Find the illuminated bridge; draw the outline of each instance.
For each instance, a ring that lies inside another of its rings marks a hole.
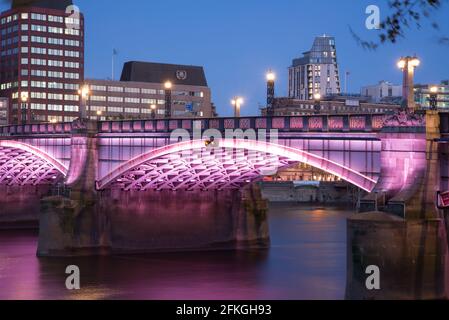
[[[384,115],[336,116],[225,119],[193,120],[145,120],[96,123],[95,137],[98,154],[95,177],[98,190],[119,187],[126,190],[168,189],[178,190],[239,188],[279,169],[295,163],[302,162],[336,175],[367,191],[372,191],[379,179],[381,166],[381,140],[378,135],[383,127]],[[34,185],[59,182],[63,175],[69,185],[76,180],[86,159],[87,149],[78,149],[85,141],[74,132],[74,123],[40,124],[0,128],[1,139],[0,184],[11,185]],[[226,130],[236,130],[231,139],[227,139]],[[189,133],[189,138],[177,133],[180,129]],[[205,142],[212,137],[215,142],[207,147]],[[254,130],[254,138],[247,130]],[[194,137],[196,128],[200,136]]]
[[[429,166],[441,168],[441,161],[432,162],[432,151],[444,146],[444,136],[440,132],[440,115],[433,113],[415,115],[400,113],[393,115],[319,115],[313,116],[194,119],[140,120],[95,122],[78,120],[72,123],[18,125],[0,127],[0,188],[11,191],[15,188],[37,188],[63,184],[71,191],[70,199],[88,203],[98,203],[105,199],[114,199],[117,206],[124,201],[133,205],[151,200],[153,205],[164,197],[190,200],[203,203],[206,193],[216,202],[229,201],[229,197],[252,186],[265,176],[274,175],[278,170],[301,162],[335,175],[364,190],[368,195],[362,202],[362,208],[369,210],[376,208],[381,196],[386,207],[400,215],[418,216],[423,214],[422,206],[435,206],[435,195],[447,181],[443,174],[437,177],[429,174]],[[254,203],[258,201],[253,191],[250,197]],[[441,123],[448,122],[444,114]],[[229,196],[225,201],[219,197]],[[242,199],[250,198],[242,194]],[[421,201],[418,206],[413,201]],[[428,184],[431,179],[431,189]]]

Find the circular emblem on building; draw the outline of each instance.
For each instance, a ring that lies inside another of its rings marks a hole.
[[[176,76],[178,80],[186,80],[187,78],[187,71],[183,70],[180,70],[176,71]]]

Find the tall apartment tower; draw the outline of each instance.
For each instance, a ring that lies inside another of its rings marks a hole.
[[[84,17],[73,6],[72,0],[12,0],[11,9],[0,14],[0,97],[9,98],[8,114],[8,123],[15,124],[40,122],[73,121],[78,115],[80,102],[78,91],[84,80]]]
[[[303,54],[303,57],[294,59],[292,65],[289,69],[289,97],[294,99],[305,100],[312,100],[317,92],[323,97],[342,93],[341,92],[340,79],[335,42],[335,38],[324,35],[316,38],[311,50]]]

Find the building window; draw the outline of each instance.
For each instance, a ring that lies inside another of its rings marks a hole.
[[[109,86],[108,89],[108,91],[113,92],[123,92],[123,87],[121,87]]]
[[[40,99],[46,99],[46,93],[44,92],[31,92],[31,98]]]
[[[108,97],[108,101],[111,102],[118,102],[123,103],[123,97]]]
[[[77,95],[73,95],[68,94],[64,95],[64,100],[69,101],[79,101],[79,96]]]
[[[63,17],[50,15],[48,17],[48,21],[51,22],[63,23],[64,22]]]
[[[53,100],[63,100],[63,96],[64,95],[60,94],[49,93],[48,95],[48,99]]]
[[[106,91],[106,86],[95,85],[91,85],[90,88],[93,91]]]
[[[62,61],[54,60],[48,60],[48,66],[57,67],[63,67],[63,63]]]
[[[72,29],[65,29],[65,34],[68,35],[79,36],[79,30],[74,28],[70,28]]]
[[[119,113],[123,113],[123,108],[121,107],[108,107],[108,112]]]
[[[48,27],[48,32],[51,33],[59,34],[63,34],[63,28],[55,27]]]
[[[68,112],[79,112],[79,107],[75,105],[65,105],[64,108],[65,111]]]
[[[106,97],[104,96],[91,96],[90,100],[91,99],[93,101],[100,101],[104,102],[106,101]]]
[[[61,111],[63,110],[63,106],[62,105],[50,104],[48,106],[48,111]]]
[[[36,110],[46,110],[46,104],[32,103],[30,104],[31,108],[31,109]]]
[[[33,13],[31,15],[31,19],[36,20],[42,21],[46,21],[47,20],[47,16],[45,14],[41,14]]]
[[[61,83],[53,82],[49,82],[48,84],[48,88],[51,89],[63,89],[63,84]]]
[[[157,94],[157,90],[155,89],[142,89],[142,94],[153,94],[151,95]]]
[[[125,92],[130,93],[140,93],[140,89],[138,88],[125,88]]]
[[[66,72],[64,76],[65,76],[66,79],[79,79],[79,74],[77,73],[68,73]]]
[[[42,25],[33,25],[35,24],[31,25],[31,29],[32,31],[41,32],[47,32],[47,27]]]
[[[138,98],[132,98],[126,97],[125,100],[126,103],[136,103],[136,104],[140,103],[140,99]]]
[[[140,113],[140,109],[138,108],[125,108],[125,113],[136,113],[136,114]]]

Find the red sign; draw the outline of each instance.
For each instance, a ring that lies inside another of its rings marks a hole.
[[[449,190],[448,192],[444,192],[439,194],[439,202],[440,206],[445,208],[449,207]]]

